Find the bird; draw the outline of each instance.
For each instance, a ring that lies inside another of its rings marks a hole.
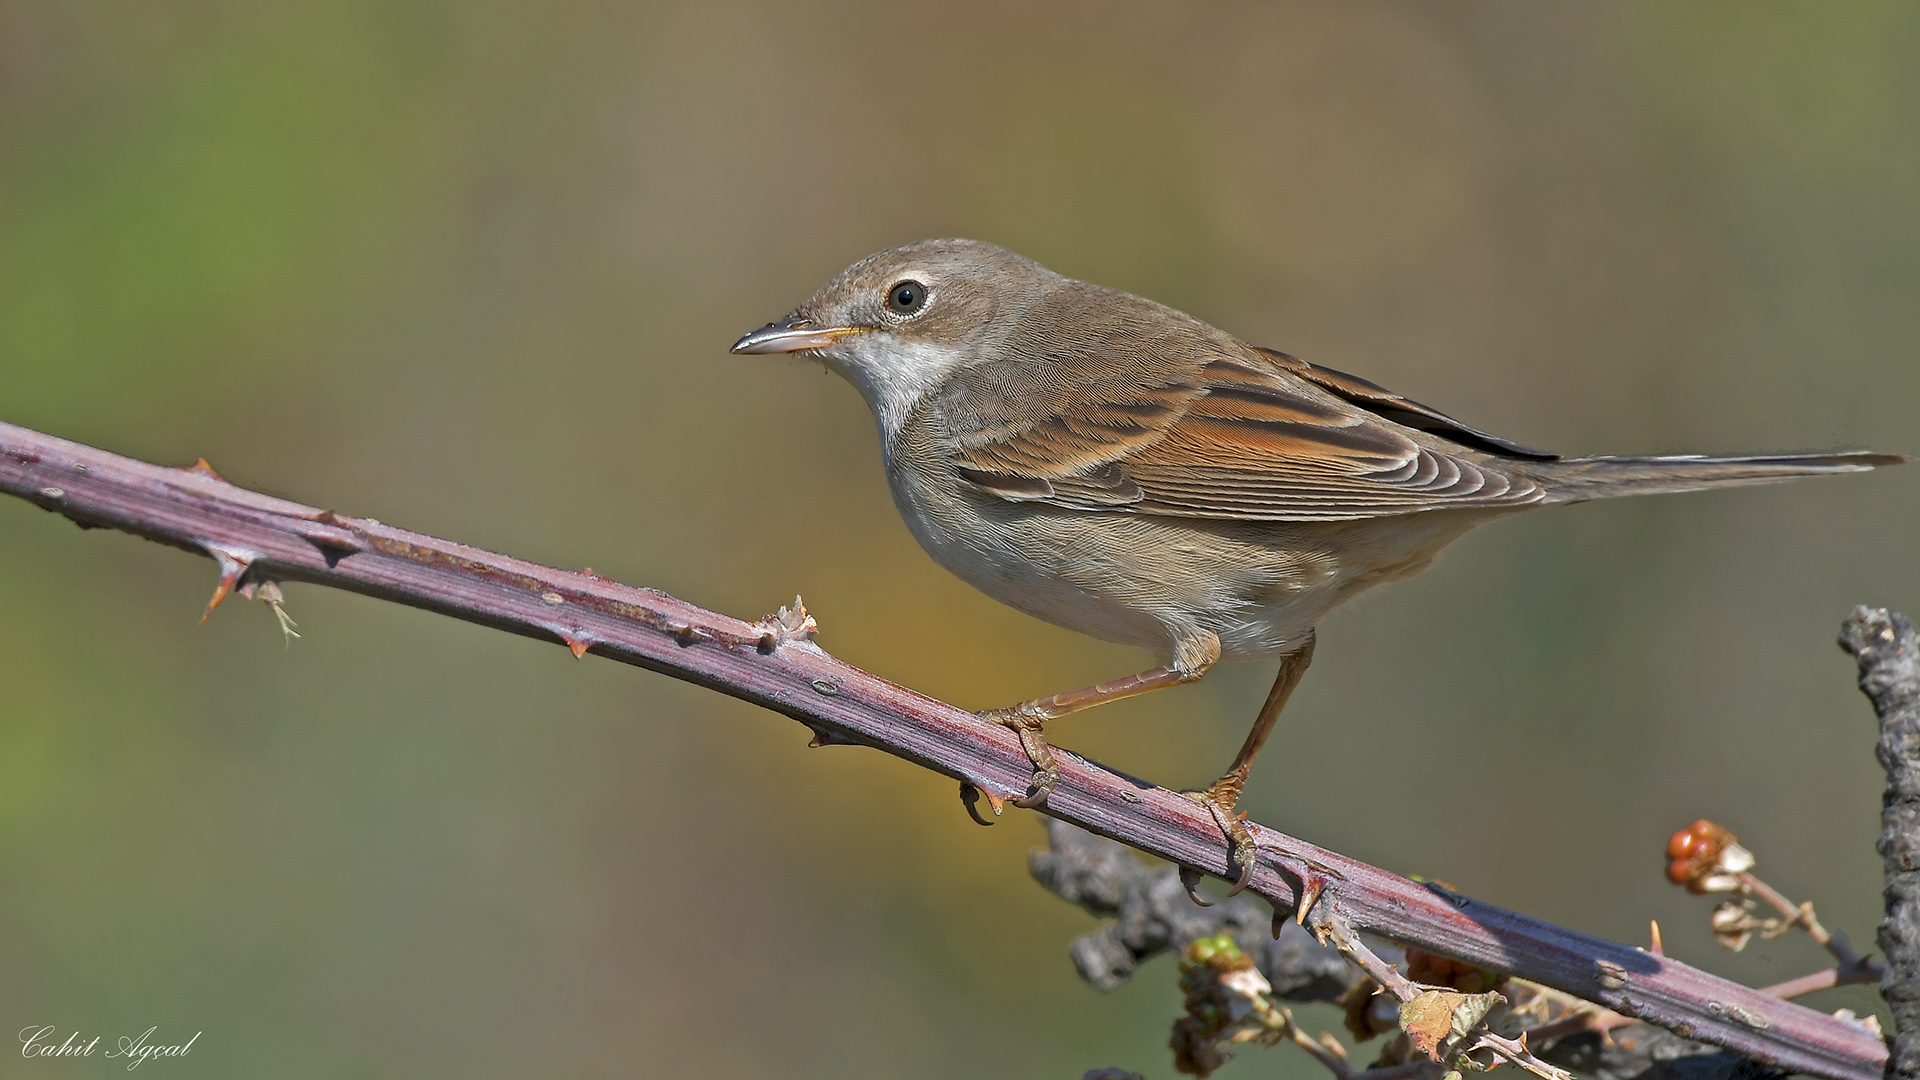
[[[980,240],[934,239],[883,250],[850,265],[787,315],[737,339],[733,354],[802,353],[852,382],[876,416],[889,492],[911,533],[936,562],[989,596],[1039,619],[1104,640],[1162,651],[1168,662],[1132,676],[977,714],[1016,733],[1034,771],[1016,806],[1040,807],[1060,774],[1043,729],[1047,722],[1095,705],[1199,680],[1219,661],[1278,657],[1279,673],[1243,745],[1219,780],[1192,795],[1206,806],[1231,847],[1232,895],[1246,887],[1257,854],[1253,834],[1236,808],[1255,760],[1313,655],[1317,622],[1361,591],[1424,571],[1443,548],[1481,523],[1536,508],[1618,496],[1669,493],[1862,471],[1903,461],[1904,456],[1861,451],[1567,458],[1495,436],[1362,378],[1250,343],[1185,313],[1145,298],[1065,277],[1009,250]]]

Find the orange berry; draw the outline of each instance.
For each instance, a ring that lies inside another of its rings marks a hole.
[[[1677,859],[1684,858],[1688,853],[1693,841],[1691,829],[1683,829],[1672,833],[1667,848],[1668,858]]]

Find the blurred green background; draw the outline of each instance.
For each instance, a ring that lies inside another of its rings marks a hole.
[[[1253,340],[1367,376],[1505,436],[1571,453],[1868,447],[1918,451],[1920,9],[1910,4],[837,4],[75,2],[0,2],[0,419],[174,464],[205,455],[236,482],[562,566],[583,566],[751,619],[802,592],[835,655],[959,704],[985,708],[1134,671],[1158,660],[1041,625],[970,592],[920,553],[887,501],[871,417],[851,388],[798,360],[728,357],[726,346],[871,249],[935,235],[989,238],[1069,274],[1155,296]],[[945,780],[864,749],[807,750],[800,725],[659,676],[366,599],[296,585],[288,602],[306,637],[285,648],[268,610],[236,601],[199,627],[211,564],[0,501],[0,1020],[102,1033],[204,1034],[189,1058],[146,1068],[189,1077],[1069,1076],[1110,1063],[1165,1077],[1176,977],[1165,960],[1105,998],[1078,983],[1064,950],[1091,922],[1027,880],[1032,815],[977,829]],[[1658,917],[1674,955],[1755,982],[1802,974],[1822,955],[1796,937],[1725,955],[1705,932],[1708,907],[1661,881],[1665,835],[1701,815],[1741,832],[1772,882],[1869,943],[1880,907],[1873,721],[1832,638],[1853,602],[1920,609],[1920,466],[1865,477],[1561,510],[1494,525],[1458,544],[1433,571],[1339,612],[1244,801],[1258,819],[1394,869],[1443,877],[1482,898],[1631,943]],[[1272,671],[1233,664],[1202,683],[1057,724],[1056,741],[1171,786],[1203,784],[1232,756]],[[1223,1076],[1315,1075],[1299,1054],[1250,1051]],[[123,1066],[102,1060],[8,1065],[7,1076],[105,1075]],[[1872,1008],[1857,989],[1812,1004]]]

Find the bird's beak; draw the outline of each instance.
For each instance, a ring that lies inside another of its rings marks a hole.
[[[734,343],[730,351],[736,354],[762,354],[785,353],[828,349],[838,338],[861,332],[861,327],[816,327],[810,319],[794,315],[747,333]]]

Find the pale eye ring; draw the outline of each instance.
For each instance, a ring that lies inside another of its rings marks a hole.
[[[926,300],[926,287],[920,282],[910,279],[903,279],[890,287],[886,299],[886,308],[895,314],[904,316],[916,314],[922,309]]]

